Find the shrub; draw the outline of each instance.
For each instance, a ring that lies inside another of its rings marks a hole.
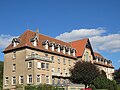
[[[92,88],[92,90],[96,90],[96,87],[95,86],[91,84],[89,87],[90,88]]]
[[[117,86],[116,87],[117,83],[116,85],[115,81],[112,81],[106,78],[107,77],[100,76],[96,78],[93,82],[93,84],[96,88],[97,89],[105,89],[112,90],[116,90]]]

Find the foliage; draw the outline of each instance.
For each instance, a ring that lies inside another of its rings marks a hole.
[[[117,70],[115,70],[114,77],[114,78],[119,85],[120,83],[120,68]]]
[[[87,86],[88,85],[92,82],[92,79],[93,81],[96,77],[100,76],[100,73],[98,68],[93,64],[88,62],[84,62],[78,61],[74,66],[74,67],[70,69],[71,76],[70,77],[70,81],[74,83],[81,84],[79,83],[85,84],[85,89]]]
[[[93,84],[96,88],[97,89],[105,89],[112,90],[116,90],[117,86],[116,87],[117,83],[116,85],[115,81],[112,81],[103,76],[100,76],[96,78],[93,82]]]
[[[45,84],[41,84],[39,85],[29,85],[25,86],[25,90],[63,90],[63,89],[56,86],[53,86]]]
[[[96,90],[96,87],[95,86],[91,84],[89,87],[90,88],[92,88],[92,90]]]
[[[101,70],[101,74],[102,76],[107,78],[106,73],[104,70]]]
[[[3,63],[4,62],[0,61],[0,89],[2,89],[3,83]]]

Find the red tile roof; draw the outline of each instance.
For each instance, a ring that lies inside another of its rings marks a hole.
[[[99,57],[104,58],[102,55],[96,52],[94,52],[94,55]]]
[[[69,47],[71,47],[70,43],[65,42],[49,37],[42,34],[39,34],[39,41],[37,47],[33,46],[31,42],[30,43],[30,39],[34,37],[36,33],[30,30],[26,30],[19,38],[20,39],[20,43],[15,47],[12,46],[12,43],[6,48],[5,49],[3,52],[5,53],[5,52],[19,48],[27,46],[27,47],[31,47],[32,48],[41,50],[51,52],[58,54],[59,54],[70,57],[76,58],[76,57],[61,53],[57,52],[58,51],[53,51],[49,49],[47,50],[43,47],[42,42],[46,40],[48,40],[50,42],[54,42],[61,45]]]
[[[74,41],[70,42],[72,47],[76,49],[77,51],[76,56],[82,56],[84,52],[84,50],[86,46],[88,39],[89,38],[85,38],[85,39]]]

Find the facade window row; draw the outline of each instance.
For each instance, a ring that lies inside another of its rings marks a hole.
[[[33,82],[33,76],[32,75],[28,75],[27,78],[27,82],[28,84],[32,84]],[[11,83],[12,85],[16,85],[17,83],[16,84],[17,80],[15,76],[13,76],[11,80],[12,80]],[[19,80],[18,78],[19,82],[18,80],[19,84],[23,84],[24,82],[24,77],[23,76],[19,76]],[[41,75],[36,75],[36,83],[41,83]],[[5,85],[9,85],[10,81],[9,83],[9,77],[5,77]],[[50,77],[49,76],[45,76],[47,77],[43,79],[46,79],[46,83],[49,84],[50,82]]]
[[[61,61],[61,57],[59,55],[57,58],[58,60],[59,65]],[[63,63],[65,66],[67,62],[65,61],[67,61],[66,58],[63,58]],[[53,62],[55,62],[54,57],[55,56],[51,56],[52,63]],[[71,61],[72,60],[68,59],[68,64],[71,65]]]

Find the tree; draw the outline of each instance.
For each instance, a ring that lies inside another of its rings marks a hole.
[[[74,66],[74,67],[70,69],[71,76],[70,77],[70,81],[74,83],[79,84],[81,83],[85,85],[85,89],[92,81],[93,80],[97,77],[100,76],[100,72],[98,68],[96,68],[98,67],[93,64],[88,62],[84,62],[78,61]]]
[[[100,77],[95,78],[92,84],[97,88],[95,89],[102,89],[113,90],[117,90],[117,83],[116,85],[115,81],[112,81],[103,76],[98,76]]]
[[[115,81],[119,84],[120,84],[120,68],[117,70],[115,70],[114,77]]]

